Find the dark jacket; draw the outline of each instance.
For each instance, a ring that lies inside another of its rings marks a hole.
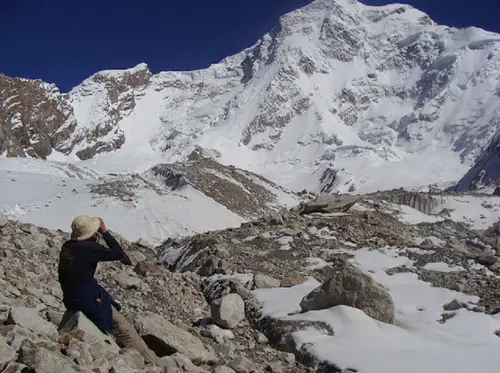
[[[59,280],[63,293],[63,302],[68,310],[81,311],[104,332],[112,331],[112,305],[119,310],[120,306],[113,300],[111,296],[94,278],[95,273],[98,262],[118,260],[127,265],[131,265],[130,260],[119,244],[110,233],[106,232],[103,237],[109,249],[93,241],[85,241],[69,240],[63,244],[60,254],[58,273]]]

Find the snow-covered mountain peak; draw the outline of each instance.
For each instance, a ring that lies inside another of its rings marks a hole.
[[[363,192],[403,186],[413,186],[460,179],[500,128],[496,118],[499,107],[500,36],[477,28],[458,29],[437,25],[425,14],[410,6],[398,4],[376,7],[349,0],[317,0],[302,8],[282,16],[277,26],[252,46],[205,69],[187,72],[163,72],[153,75],[144,63],[130,69],[98,72],[65,95],[54,94],[65,105],[64,114],[50,134],[64,134],[59,141],[51,144],[59,159],[88,159],[112,152],[127,159],[151,158],[155,161],[183,161],[194,149],[201,148],[224,164],[232,164],[262,174],[292,189],[338,190]],[[5,132],[16,125],[15,109],[6,116]],[[45,158],[49,151],[33,154]],[[128,168],[128,160],[119,167]],[[20,135],[9,135],[13,140]]]

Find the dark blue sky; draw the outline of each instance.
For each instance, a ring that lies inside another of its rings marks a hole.
[[[206,67],[210,64],[250,46],[261,36],[275,26],[280,15],[307,4],[309,0],[97,0],[0,0],[0,72],[8,75],[42,79],[57,84],[63,91],[67,91],[98,70],[117,68],[128,68],[145,61],[153,73],[168,70],[188,70]],[[474,25],[492,31],[500,32],[498,17],[500,13],[500,0],[407,0],[402,2],[410,4],[426,12],[437,22],[459,27]],[[362,0],[365,4],[378,5],[394,2],[385,0]]]

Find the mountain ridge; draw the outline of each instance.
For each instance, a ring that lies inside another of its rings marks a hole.
[[[500,58],[499,35],[475,28],[459,29],[436,25],[427,15],[407,5],[367,6],[355,1],[317,0],[306,6],[281,17],[278,26],[250,47],[207,68],[188,72],[161,72],[153,75],[144,62],[128,70],[107,70],[96,73],[66,94],[57,94],[52,85],[46,99],[52,112],[59,113],[54,123],[41,130],[36,124],[47,119],[44,111],[37,112],[29,99],[17,101],[17,106],[28,108],[31,116],[9,106],[1,127],[6,140],[0,141],[0,153],[12,156],[31,156],[77,162],[111,154],[139,157],[154,156],[156,163],[181,161],[197,147],[203,148],[222,164],[231,164],[261,174],[290,189],[330,190],[366,192],[402,186],[408,187],[461,179],[500,128],[495,113],[500,103],[498,99]],[[0,87],[3,103],[16,104],[15,93],[0,78]],[[20,124],[25,127],[23,136],[12,130]],[[298,175],[291,181],[290,174]]]

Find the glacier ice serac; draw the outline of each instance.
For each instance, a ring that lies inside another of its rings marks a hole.
[[[281,17],[278,26],[249,48],[203,70],[152,74],[145,63],[128,70],[100,71],[63,96],[53,85],[43,84],[47,100],[56,100],[60,120],[53,132],[57,137],[43,155],[50,159],[80,162],[103,171],[144,170],[159,162],[181,160],[198,147],[222,164],[231,164],[263,175],[291,190],[337,191],[362,193],[397,187],[411,187],[458,180],[468,172],[478,158],[485,160],[484,151],[500,131],[500,36],[474,27],[459,29],[438,25],[425,14],[407,5],[368,6],[354,0],[317,0],[304,7]],[[27,120],[7,110],[10,127],[17,128]],[[40,138],[35,135],[19,152],[32,152]],[[3,105],[9,109],[17,99],[8,96]]]

